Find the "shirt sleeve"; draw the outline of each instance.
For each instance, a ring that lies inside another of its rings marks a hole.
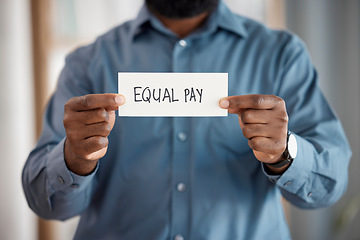
[[[85,49],[81,49],[70,55],[67,58],[65,66],[60,76],[58,86],[56,91],[50,100],[44,115],[42,133],[35,149],[31,152],[23,169],[22,182],[26,198],[31,209],[41,217],[47,219],[54,219],[65,220],[81,213],[89,204],[92,191],[98,166],[93,173],[87,176],[80,176],[75,174],[68,170],[64,158],[64,154],[65,130],[63,126],[64,104],[72,97],[92,93],[89,88],[86,64],[88,58]]]
[[[298,146],[298,154],[289,168],[280,176],[271,176],[265,173],[269,178],[273,182],[280,188],[282,193],[285,198],[295,205],[302,208],[317,208],[331,205],[335,202],[342,196],[346,189],[348,180],[348,167],[351,155],[351,150],[340,121],[325,99],[318,85],[318,76],[311,62],[307,51],[304,45],[295,35],[291,39],[287,44],[282,55],[281,64],[283,66],[278,76],[279,83],[278,95],[285,100],[289,117],[289,130],[295,133]]]

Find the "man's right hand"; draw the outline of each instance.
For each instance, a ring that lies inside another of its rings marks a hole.
[[[71,98],[65,105],[64,110],[64,117],[63,122],[66,133],[66,137],[64,151],[65,161],[69,170],[79,175],[89,175],[95,168],[98,160],[104,156],[107,150],[108,144],[108,137],[115,123],[115,111],[120,106],[124,104],[125,100],[124,96],[117,94],[92,94],[83,96]]]

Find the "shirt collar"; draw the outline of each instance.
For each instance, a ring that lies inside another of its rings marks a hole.
[[[219,5],[218,7],[214,13],[214,20],[218,27],[229,31],[234,33],[244,38],[248,37],[248,33],[246,28],[244,24],[244,19],[241,17],[232,12],[225,3],[221,0],[219,1]]]
[[[245,25],[244,27],[244,22],[243,18],[238,16],[232,12],[222,0],[220,0],[217,8],[212,14],[209,19],[207,24],[208,28],[214,29],[219,28],[229,31],[238,35],[242,37],[246,38],[248,34]],[[144,3],[136,19],[132,23],[131,27],[130,36],[133,38],[143,31],[143,27],[146,23],[150,23],[157,26],[152,27],[158,28],[160,23],[152,13],[148,9]]]
[[[149,22],[150,18],[150,13],[145,5],[146,4],[144,4],[138,14],[136,19],[132,22],[130,29],[130,36],[133,37],[134,37],[142,31],[142,27],[145,23]]]

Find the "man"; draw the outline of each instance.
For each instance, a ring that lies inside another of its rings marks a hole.
[[[82,216],[74,239],[208,239],[290,239],[280,200],[281,194],[293,204],[303,208],[316,208],[331,205],[341,197],[347,186],[347,169],[351,152],[341,125],[324,98],[317,84],[318,78],[304,45],[297,37],[287,32],[271,30],[260,24],[232,13],[222,1],[212,0],[148,0],[136,19],[116,28],[97,39],[93,44],[79,49],[68,56],[56,91],[49,104],[45,115],[43,132],[38,144],[27,160],[23,174],[24,190],[31,208],[42,218],[64,220],[77,215]],[[229,109],[229,117],[211,118],[144,118],[116,117],[115,110],[126,102],[124,96],[116,94],[118,72],[229,72],[229,96],[219,101],[219,107]]]

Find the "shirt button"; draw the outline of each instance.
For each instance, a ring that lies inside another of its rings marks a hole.
[[[180,192],[184,192],[186,188],[186,185],[183,183],[178,183],[177,186],[177,190]]]
[[[186,141],[187,137],[187,136],[184,132],[180,132],[179,134],[178,132],[177,138],[182,142]]]
[[[184,240],[184,237],[182,236],[183,235],[177,234],[174,239],[175,240]]]
[[[75,189],[77,189],[81,186],[78,184],[72,184],[71,187]]]
[[[307,196],[310,197],[312,196],[312,192],[309,192]]]
[[[289,181],[285,183],[284,186],[288,186],[293,182]]]
[[[64,184],[65,181],[64,180],[60,175],[58,178],[58,181],[62,184]]]
[[[185,40],[181,40],[180,39],[179,44],[181,47],[186,47],[187,46],[187,42]]]

